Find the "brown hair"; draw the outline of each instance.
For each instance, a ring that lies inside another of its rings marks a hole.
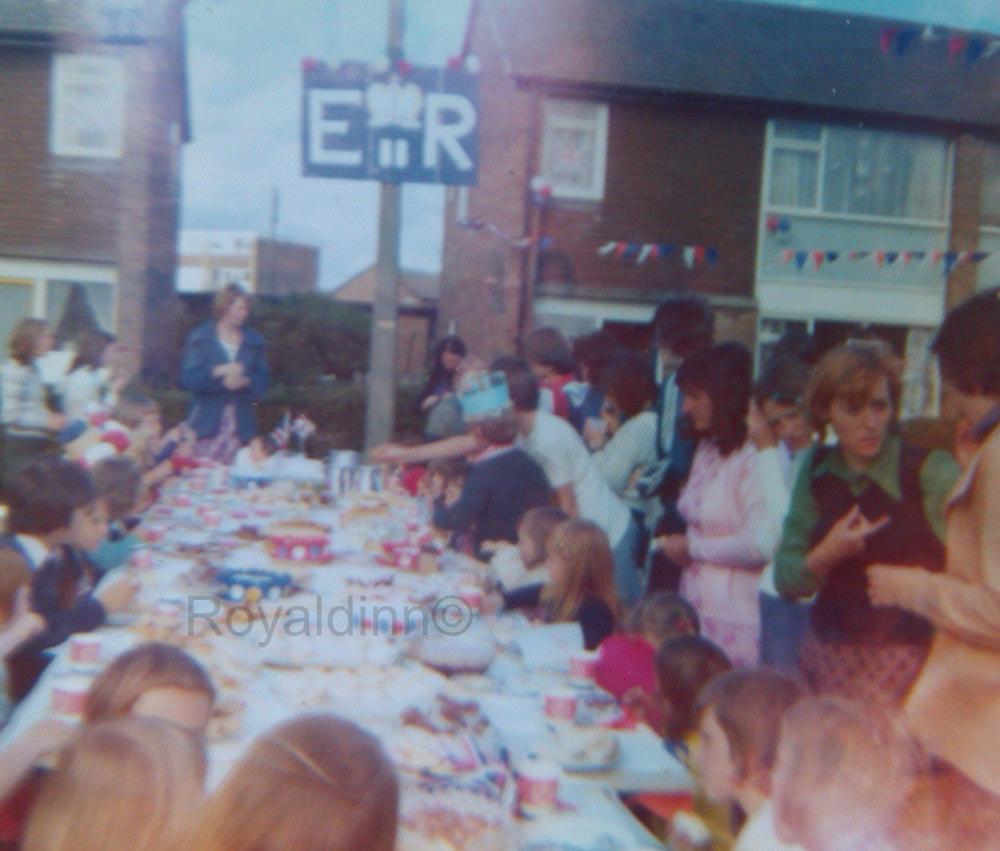
[[[469,464],[464,458],[458,457],[449,458],[433,459],[428,464],[425,475],[429,477],[436,475],[441,477],[445,485],[453,482],[462,481],[467,477],[469,470]]]
[[[20,554],[11,548],[2,548],[0,552],[0,626],[6,624],[13,615],[16,603],[16,598],[20,588],[30,586],[32,577],[31,572]]]
[[[151,398],[140,394],[129,394],[121,398],[116,405],[113,412],[113,418],[130,429],[137,429],[141,424],[144,416],[161,410],[158,402]]]
[[[726,456],[743,446],[747,439],[747,426],[746,421],[752,389],[752,357],[744,346],[736,342],[729,341],[702,348],[685,358],[676,372],[676,383],[683,393],[699,391],[708,395],[711,405],[711,420],[708,433],[697,437],[709,437],[714,441],[721,455]]]
[[[700,631],[700,621],[696,610],[688,601],[679,595],[665,590],[659,590],[644,597],[635,606],[628,617],[627,630],[633,633],[656,636],[656,649],[670,638],[680,635],[698,635]]]
[[[395,845],[398,815],[398,782],[395,771],[377,739],[353,724],[329,714],[304,715],[279,725],[258,738],[231,771],[207,805],[201,824],[190,847],[205,851],[259,851],[263,849],[324,849],[328,851],[392,851]]]
[[[134,459],[123,456],[116,456],[102,459],[90,471],[97,497],[104,500],[107,506],[110,520],[120,520],[136,507],[141,494],[143,481],[141,468]]]
[[[99,848],[103,851],[160,851],[181,847],[179,840],[190,828],[200,805],[206,767],[205,754],[192,737],[164,722],[132,718],[112,721],[82,729],[76,739],[60,755],[56,769],[45,779],[27,826],[23,847],[27,851],[72,851],[83,848]]]
[[[569,519],[567,514],[561,509],[555,506],[540,506],[529,510],[522,515],[517,527],[518,536],[527,538],[531,541],[538,560],[531,565],[524,565],[527,569],[545,561],[548,556],[547,545],[552,532],[561,524]]]
[[[775,761],[783,715],[804,695],[800,684],[789,676],[768,668],[732,670],[715,677],[699,692],[695,707],[695,717],[702,718],[710,709],[727,738],[730,753],[737,766],[739,780],[752,782],[763,794],[770,794],[770,780]]]
[[[564,335],[558,329],[550,327],[535,328],[525,336],[522,342],[524,357],[530,363],[550,367],[555,373],[560,375],[571,374],[575,372],[575,367],[570,346]]]
[[[134,706],[143,694],[154,689],[172,688],[204,694],[213,703],[215,699],[215,689],[208,675],[199,663],[182,649],[162,643],[150,642],[141,645],[115,658],[92,683],[86,696],[83,715],[84,722],[89,724],[130,715]]]
[[[922,752],[894,714],[874,704],[861,705],[837,696],[803,698],[785,714],[772,785],[775,815],[784,840],[809,846],[816,837],[856,841],[858,847],[875,847],[905,805],[905,801],[925,769]]]
[[[554,529],[547,539],[546,548],[549,559],[558,558],[568,568],[550,582],[542,592],[544,600],[548,603],[551,617],[554,621],[569,621],[575,618],[577,610],[588,596],[604,602],[618,621],[621,617],[621,606],[614,580],[614,558],[606,535],[598,526],[586,520],[572,519],[562,523]]]
[[[938,356],[942,377],[957,387],[961,392],[970,395],[1000,396],[1000,287],[993,287],[977,294],[949,312],[937,333],[930,350]]]
[[[95,329],[86,333],[80,342],[76,355],[69,369],[70,373],[81,367],[86,367],[97,369],[102,366],[102,360],[106,351],[116,340],[115,336],[100,329]]]
[[[217,292],[213,301],[212,313],[216,321],[220,320],[228,311],[234,302],[241,298],[245,300],[249,309],[251,302],[249,294],[241,287],[237,284],[231,282]]]
[[[698,694],[702,687],[716,676],[731,669],[731,664],[723,651],[709,640],[697,635],[682,635],[668,639],[658,650],[655,659],[658,687],[660,694],[669,705],[666,734],[667,739],[677,740],[694,731],[696,722],[695,705]]]
[[[470,423],[470,429],[478,429],[486,443],[495,446],[503,446],[513,443],[517,437],[518,431],[518,422],[514,413],[510,411],[486,418]]]
[[[48,323],[44,320],[36,318],[26,318],[19,321],[11,333],[8,344],[10,354],[12,359],[21,364],[26,365],[32,362],[35,356],[35,351],[38,339],[48,330]]]
[[[827,352],[813,370],[806,391],[805,408],[813,429],[822,434],[829,421],[830,407],[835,399],[839,399],[852,406],[867,403],[882,377],[888,381],[890,399],[895,413],[898,409],[901,385],[899,375],[887,346],[879,341],[853,341]]]

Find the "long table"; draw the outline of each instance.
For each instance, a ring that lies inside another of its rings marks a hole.
[[[320,504],[311,488],[287,483],[236,488],[219,472],[198,471],[172,483],[142,521],[151,542],[133,556],[131,570],[141,582],[133,612],[111,618],[101,630],[104,662],[146,639],[162,639],[183,646],[205,666],[226,703],[241,707],[228,722],[228,733],[209,740],[209,788],[217,785],[257,734],[303,711],[331,711],[355,721],[379,736],[399,765],[403,788],[400,848],[444,847],[422,832],[421,808],[455,808],[474,826],[489,825],[477,838],[467,833],[454,847],[477,848],[510,847],[536,832],[545,817],[529,823],[513,816],[513,772],[528,758],[551,755],[552,723],[543,713],[543,698],[548,689],[569,687],[569,655],[583,643],[575,625],[539,626],[516,614],[481,616],[464,609],[470,629],[457,636],[442,636],[434,616],[443,599],[449,605],[482,574],[483,566],[455,553],[420,557],[413,571],[387,565],[381,542],[398,538],[427,541],[414,500],[387,494],[346,495],[334,506]],[[623,806],[617,792],[680,792],[691,788],[688,774],[647,727],[615,731],[618,755],[611,765],[563,774],[560,780],[560,823],[585,827],[596,820],[608,827],[601,848],[654,847],[655,841]],[[217,596],[220,589],[205,579],[214,565],[288,572],[298,589],[290,596],[245,607],[224,606]],[[272,523],[311,521],[331,529],[332,561],[307,567],[273,561],[259,538]],[[481,651],[484,636],[501,649],[485,674],[446,676],[411,657],[413,632],[422,638],[428,624],[435,640],[447,639]],[[61,679],[76,672],[65,644],[0,735],[0,748],[49,711],[52,690]],[[440,726],[442,700],[463,706],[476,720],[468,729]],[[475,758],[462,758],[467,743]]]

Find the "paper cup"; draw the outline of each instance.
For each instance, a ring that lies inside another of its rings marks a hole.
[[[520,766],[517,775],[517,787],[518,803],[522,812],[527,815],[538,815],[555,811],[558,806],[558,793],[561,771],[555,763],[538,760],[528,760]]]
[[[82,714],[86,695],[89,689],[91,682],[90,678],[81,676],[68,676],[58,678],[54,683],[51,695],[51,710],[59,715],[79,719]]]
[[[594,680],[600,653],[596,651],[581,651],[572,655],[570,662],[570,675],[572,679],[579,681],[585,681],[589,682]]]
[[[568,689],[556,689],[547,693],[544,698],[544,713],[550,719],[563,722],[571,722],[575,720],[578,703],[577,695]]]
[[[71,662],[76,665],[91,666],[98,665],[101,659],[103,643],[101,636],[95,633],[81,633],[71,636],[69,644],[69,657]]]

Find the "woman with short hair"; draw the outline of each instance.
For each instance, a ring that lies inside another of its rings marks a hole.
[[[834,446],[814,446],[804,458],[793,491],[775,563],[776,587],[783,596],[796,600],[817,594],[811,611],[810,626],[800,651],[799,666],[814,690],[838,692],[857,699],[900,703],[923,664],[933,632],[929,621],[899,607],[878,605],[869,595],[866,568],[882,563],[940,571],[944,563],[944,502],[959,472],[949,453],[923,450],[905,443],[895,431],[900,391],[899,375],[886,347],[873,342],[848,343],[827,353],[815,367],[806,392],[806,407],[815,431],[822,434],[829,426],[838,440]]]

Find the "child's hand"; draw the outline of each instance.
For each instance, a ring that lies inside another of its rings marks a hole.
[[[97,598],[108,612],[117,612],[126,608],[134,599],[138,590],[138,584],[132,577],[123,576],[111,581],[97,592]]]
[[[679,565],[687,564],[690,560],[687,538],[685,534],[671,534],[661,536],[655,539],[655,543],[661,550],[667,558]]]
[[[480,604],[480,610],[482,614],[493,614],[503,609],[503,597],[501,593],[494,591],[484,595]]]
[[[16,593],[13,612],[3,631],[10,635],[15,646],[20,644],[42,631],[45,626],[45,621],[40,615],[31,610],[30,595],[30,590],[28,586],[21,586]]]

